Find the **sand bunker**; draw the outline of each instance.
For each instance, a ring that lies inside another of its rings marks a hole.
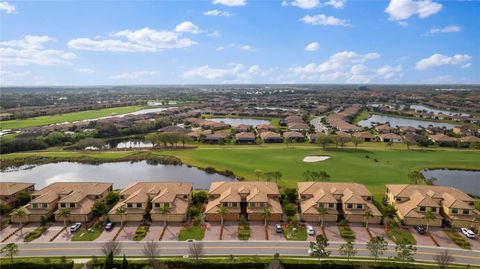
[[[305,162],[310,163],[314,162],[318,162],[326,160],[330,158],[330,156],[307,156],[302,160]]]

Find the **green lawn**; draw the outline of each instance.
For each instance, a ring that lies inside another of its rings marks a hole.
[[[149,230],[150,225],[148,224],[144,225],[140,225],[138,226],[134,236],[133,239],[135,241],[140,241],[145,237]]]
[[[341,236],[347,241],[352,241],[352,242],[356,239],[354,231],[348,226],[338,226],[339,231]]]
[[[301,241],[306,241],[308,236],[307,233],[306,228],[304,227],[290,225],[286,227],[283,232],[284,233],[284,237],[288,240]]]
[[[250,228],[248,223],[246,224],[241,224],[239,223],[237,232],[237,236],[239,240],[248,240],[250,237]]]
[[[92,241],[99,237],[102,232],[103,232],[103,228],[101,225],[97,224],[92,227],[93,230],[92,231],[88,231],[82,226],[77,232],[76,231],[72,237],[72,241]]]
[[[44,226],[40,226],[36,228],[26,236],[25,235],[24,242],[30,242],[38,238],[46,231],[47,231],[51,224],[47,224]]]
[[[128,106],[124,107],[119,107],[84,111],[61,114],[58,114],[46,116],[41,116],[32,118],[3,121],[0,122],[0,130],[9,129],[22,128],[34,126],[40,126],[64,122],[68,121],[68,122],[87,119],[94,118],[103,117],[118,114],[122,114],[137,111],[143,108],[140,106]]]
[[[390,239],[396,243],[399,242],[403,241],[408,243],[409,244],[416,245],[416,241],[415,239],[409,231],[401,229],[397,227],[393,227],[388,231],[387,235]]]
[[[186,227],[181,229],[178,236],[178,240],[180,241],[184,241],[190,239],[198,240],[202,240],[204,236],[205,232],[205,230],[203,227],[195,225],[193,225],[187,228]]]

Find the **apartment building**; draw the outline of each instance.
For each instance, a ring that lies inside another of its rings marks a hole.
[[[19,194],[23,192],[32,193],[34,192],[34,184],[32,183],[9,182],[0,182],[0,204],[7,205],[12,206],[10,207],[14,207],[19,204],[18,203]]]

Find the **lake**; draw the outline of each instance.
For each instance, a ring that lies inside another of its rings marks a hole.
[[[428,170],[422,171],[423,175],[427,178],[433,177],[437,178],[436,185],[442,185],[455,187],[469,194],[480,195],[480,171],[449,170],[436,169],[434,170]]]
[[[249,125],[254,126],[262,124],[270,124],[270,121],[268,120],[257,119],[245,118],[212,118],[207,120],[218,122],[222,122],[233,126],[237,126],[241,124]]]
[[[456,126],[453,124],[445,123],[441,122],[423,121],[411,119],[401,118],[389,116],[377,115],[371,115],[368,119],[358,122],[358,125],[365,127],[369,127],[375,122],[380,123],[384,123],[389,122],[391,127],[400,126],[411,126],[417,128],[421,126],[425,128],[431,125],[437,127],[445,127],[450,129]]]
[[[148,164],[146,160],[137,162],[128,162],[106,163],[96,165],[71,162],[63,162],[46,164],[35,166],[24,166],[15,170],[0,172],[1,181],[31,182],[35,183],[35,187],[39,189],[55,182],[97,181],[102,182],[110,182],[114,183],[114,188],[122,188],[133,182],[140,181],[177,181],[192,182],[195,189],[209,189],[211,181],[234,181],[235,179],[218,174],[209,174],[202,170],[193,167],[169,165],[156,165]]]
[[[427,107],[422,105],[412,105],[409,107],[413,110],[419,111],[423,111],[430,112],[436,114],[442,113],[446,115],[456,115],[465,116],[469,116],[469,114],[460,112],[454,112],[445,110],[441,110]]]

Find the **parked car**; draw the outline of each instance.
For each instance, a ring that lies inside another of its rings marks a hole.
[[[75,232],[79,229],[80,229],[81,225],[81,223],[76,223],[72,225],[71,224],[70,231],[70,232],[74,233]]]
[[[276,224],[275,227],[276,232],[278,233],[282,233],[283,231],[283,230],[280,224]]]
[[[105,230],[109,231],[110,230],[114,227],[114,224],[112,222],[108,222],[105,227]]]
[[[469,229],[467,228],[462,228],[460,229],[463,234],[467,237],[471,239],[474,239],[475,237],[475,233]]]
[[[311,256],[313,255],[314,251],[314,249],[310,248],[308,250],[308,255]],[[326,252],[324,250],[320,250],[320,253],[323,254]]]
[[[418,234],[424,235],[426,232],[426,228],[422,226],[415,226],[415,230],[416,230]]]
[[[308,235],[314,235],[315,233],[315,231],[313,227],[309,225],[307,227],[307,231]]]

